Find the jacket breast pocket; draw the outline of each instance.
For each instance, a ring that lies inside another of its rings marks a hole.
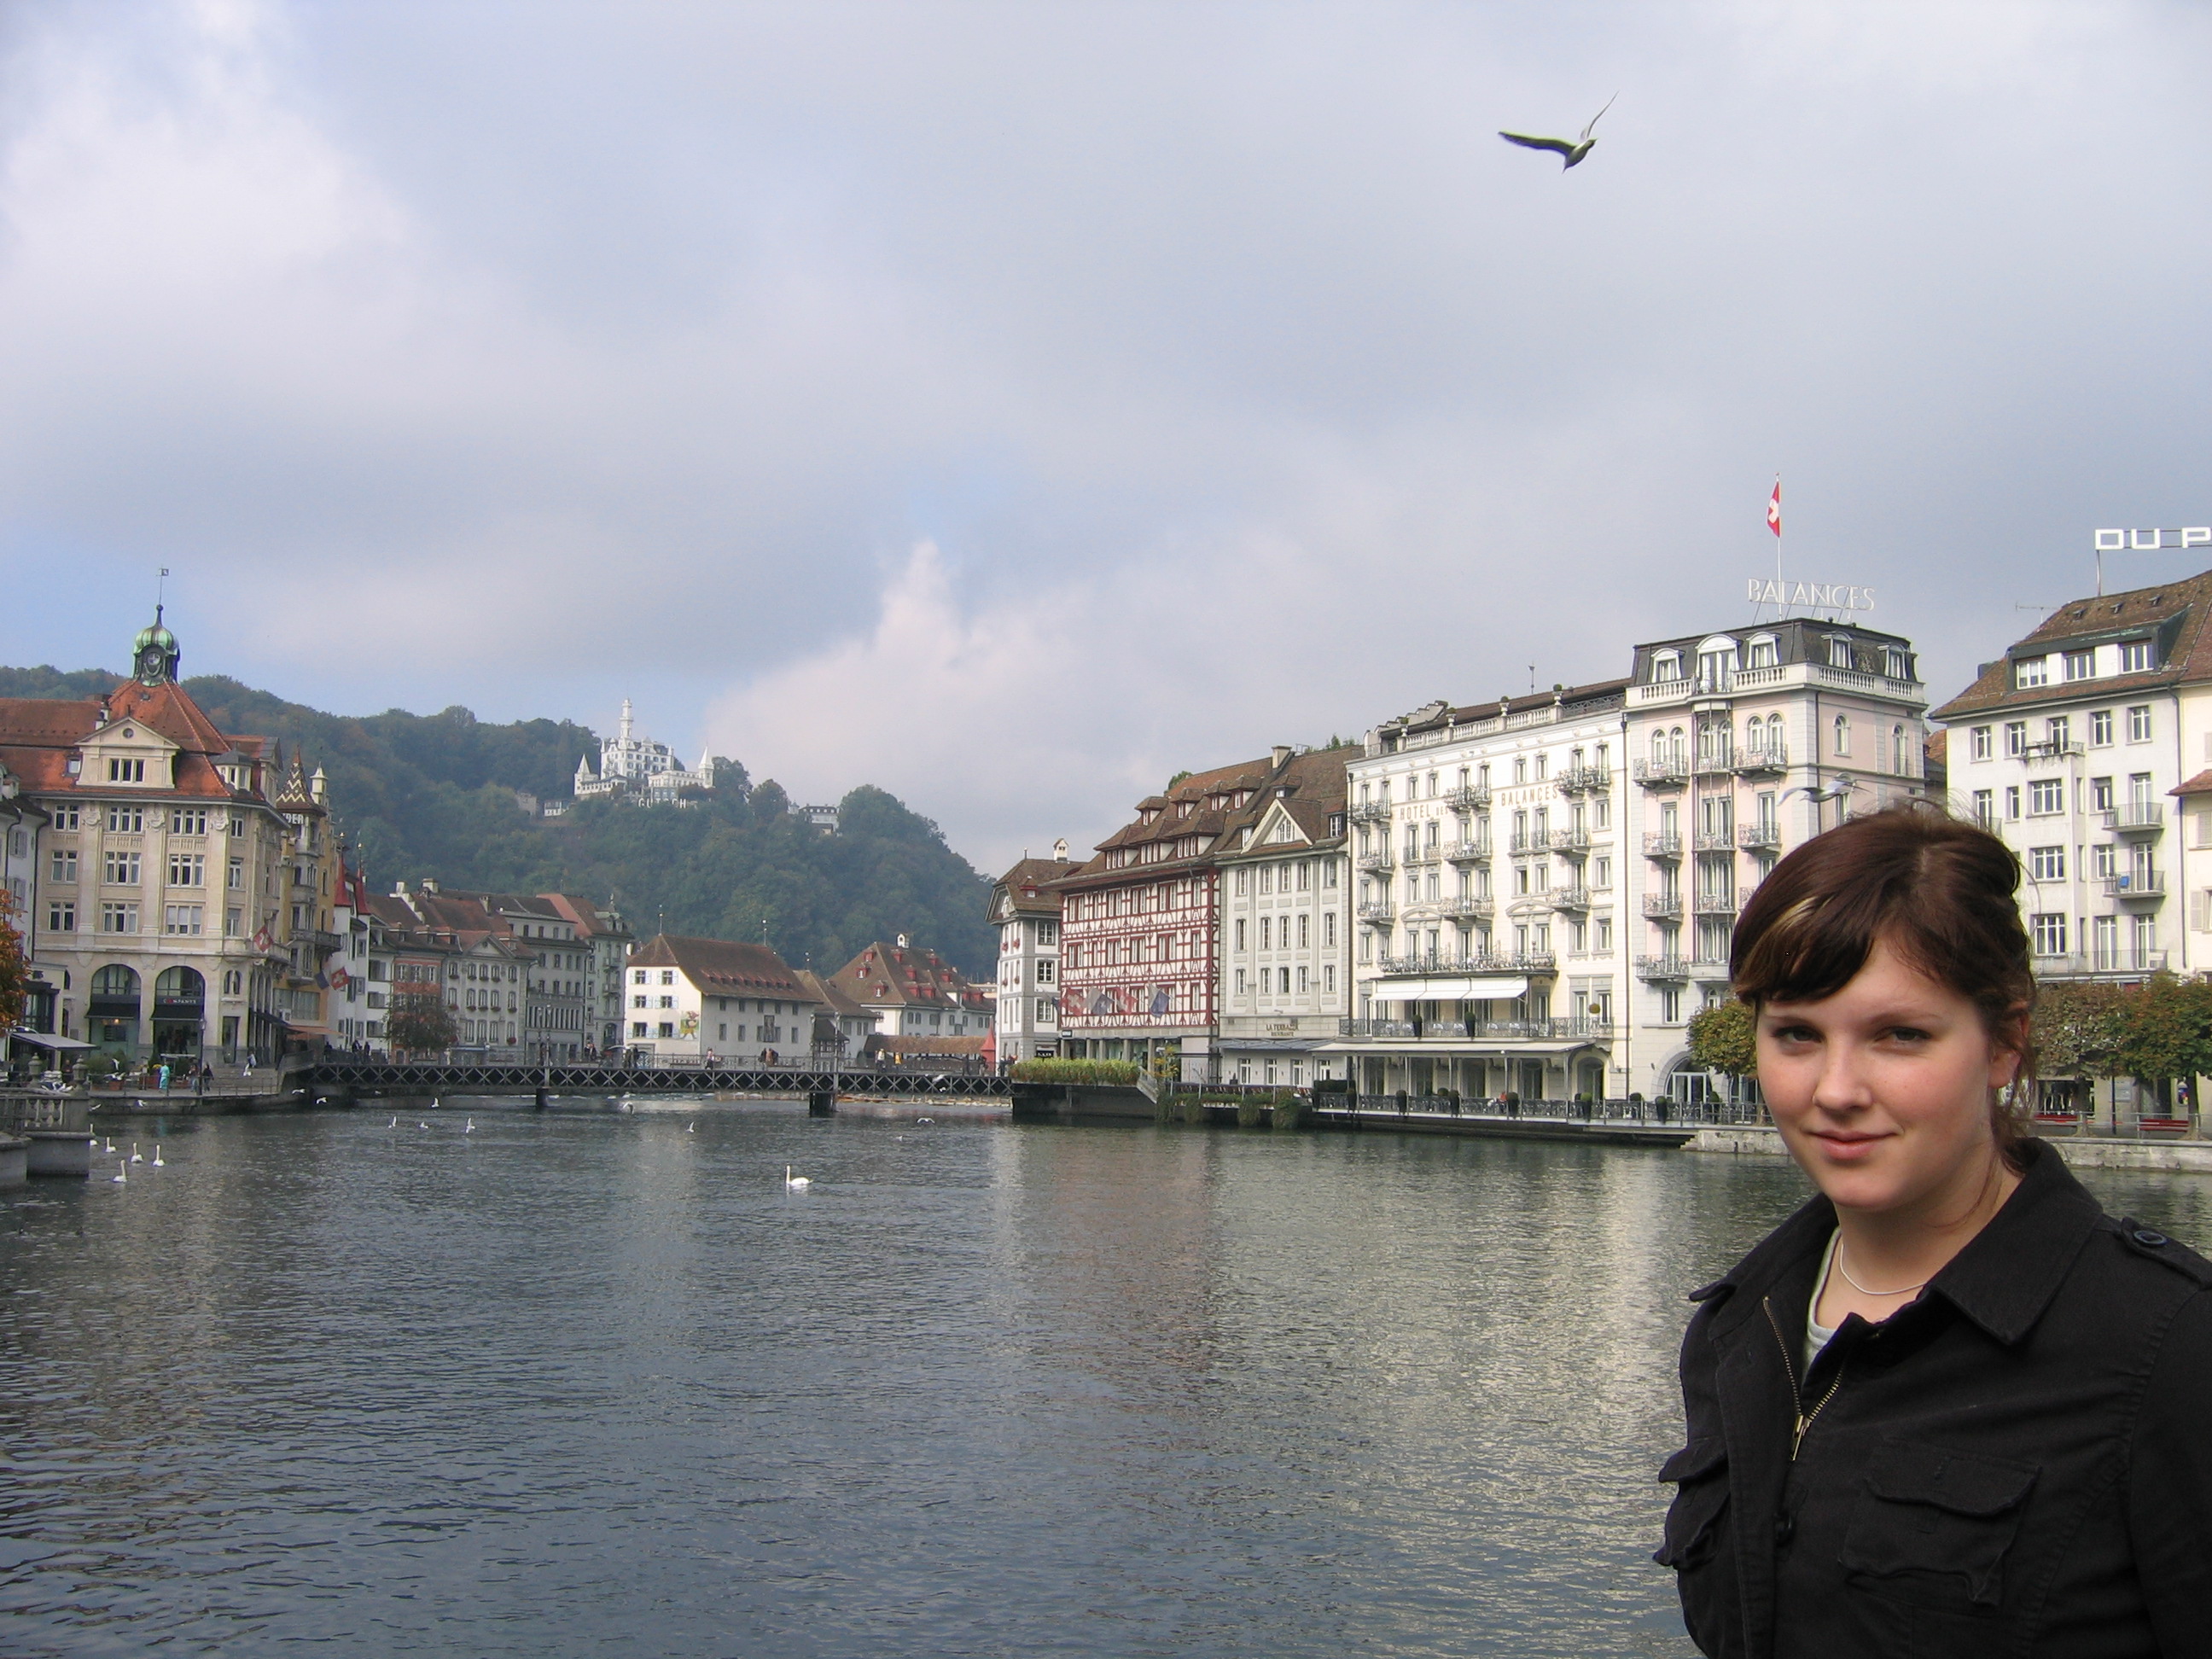
[[[1877,1449],[1857,1494],[1844,1540],[1840,1565],[1880,1595],[1929,1606],[1996,1612],[2003,1598],[2003,1568],[2039,1469],[2033,1465],[1967,1454],[1927,1443],[1889,1442]]]

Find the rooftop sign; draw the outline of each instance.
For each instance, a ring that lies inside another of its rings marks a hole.
[[[1875,608],[1875,592],[1871,587],[1832,584],[1798,582],[1791,584],[1781,580],[1747,578],[1747,598],[1751,603],[1822,610],[1872,611]]]
[[[2108,551],[2158,550],[2167,548],[2212,547],[2212,526],[2194,526],[2174,530],[2101,528],[2094,530],[2094,550],[2100,554]],[[2163,538],[2171,535],[2178,538],[2170,544]],[[2152,539],[2146,541],[2141,538],[2147,535]]]

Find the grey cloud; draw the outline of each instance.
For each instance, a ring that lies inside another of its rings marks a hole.
[[[2203,244],[2204,15],[2184,5],[1212,6],[20,6],[8,15],[0,222],[0,548],[24,595],[10,657],[116,658],[143,569],[174,563],[193,661],[338,707],[441,706],[592,717],[649,688],[660,736],[796,769],[817,794],[866,779],[902,789],[981,858],[1101,832],[1166,771],[1356,727],[1421,700],[1617,673],[1631,638],[1737,617],[1741,580],[1772,559],[1759,515],[1774,469],[1788,474],[1792,570],[1872,584],[1945,691],[2042,604],[2083,586],[2093,526],[2204,520]],[[836,678],[899,672],[913,708],[962,709],[967,748],[888,744]],[[1575,125],[1618,87],[1594,156],[1571,175],[1493,137],[1500,125]],[[920,665],[894,612],[964,641]],[[341,618],[361,634],[334,690],[325,630]],[[911,549],[941,549],[923,604]],[[1050,733],[1005,746],[1001,714]]]

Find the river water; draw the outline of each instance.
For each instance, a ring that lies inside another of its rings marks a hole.
[[[1691,1287],[1721,1270],[1801,1198],[1795,1170],[1767,1160],[1425,1138],[1024,1126],[949,1112],[810,1120],[795,1103],[536,1115],[490,1102],[162,1126],[163,1165],[0,1193],[0,1606],[11,1654],[981,1655],[1686,1655],[1668,1575],[1648,1562],[1667,1494],[1652,1475],[1680,1437],[1670,1369]],[[2089,1173],[2106,1202],[2196,1242],[2212,1236],[2212,1180]],[[815,1184],[787,1193],[787,1162]]]

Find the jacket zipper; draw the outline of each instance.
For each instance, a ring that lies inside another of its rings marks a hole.
[[[1791,1352],[1771,1308],[1771,1297],[1762,1297],[1762,1307],[1780,1349],[1791,1388],[1793,1404],[1796,1409],[1790,1462],[1796,1462],[1804,1436],[1815,1419],[1840,1388],[1842,1375],[1840,1367],[1828,1390],[1808,1410],[1804,1406],[1802,1392]]]

